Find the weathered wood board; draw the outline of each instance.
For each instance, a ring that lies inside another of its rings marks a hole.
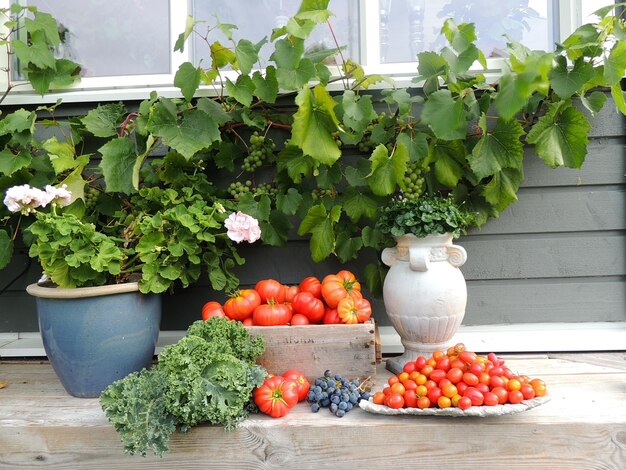
[[[262,335],[266,342],[266,351],[257,361],[271,373],[279,375],[289,369],[295,368],[302,372],[310,381],[323,375],[326,369],[350,379],[358,378],[363,379],[375,375],[377,359],[376,327],[373,319],[365,323],[357,324],[286,326],[264,327],[247,327],[253,335]]]
[[[108,423],[96,399],[79,399],[66,395],[48,363],[0,363],[0,377],[9,381],[7,388],[0,390],[0,469],[33,468],[60,469],[161,469],[165,468],[208,469],[337,468],[338,464],[346,468],[372,469],[391,468],[430,468],[465,469],[469,468],[555,470],[587,469],[622,470],[626,461],[626,371],[615,366],[620,358],[616,353],[608,356],[598,353],[552,357],[544,355],[505,356],[512,369],[546,380],[552,401],[525,413],[489,418],[452,418],[376,415],[357,409],[338,419],[324,410],[314,415],[303,402],[297,406],[283,419],[274,419],[264,416],[252,416],[236,431],[229,433],[217,426],[197,426],[187,433],[175,433],[170,440],[170,451],[163,459],[125,455],[116,432]],[[379,365],[375,389],[381,389],[389,373]]]

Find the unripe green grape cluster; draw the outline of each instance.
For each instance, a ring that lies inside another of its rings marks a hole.
[[[333,198],[336,196],[336,191],[333,189],[314,188],[312,192],[312,199],[315,201],[320,199],[326,196]]]
[[[427,171],[420,162],[412,162],[407,165],[407,170],[404,177],[404,182],[405,188],[403,191],[403,196],[410,200],[418,199],[424,192],[425,188],[425,182],[424,175]]]
[[[234,182],[229,185],[227,189],[228,193],[235,199],[240,199],[246,194],[251,192],[252,187],[252,183],[249,179],[243,183],[239,181]]]
[[[97,203],[99,195],[99,191],[93,187],[89,187],[84,193],[84,198],[85,208],[88,210],[94,209]]]
[[[270,138],[261,135],[256,131],[250,136],[249,154],[244,159],[242,165],[242,170],[251,173],[262,166],[264,161],[270,161],[273,155],[276,145]]]
[[[269,183],[262,183],[257,186],[254,191],[254,195],[264,194],[268,195],[270,198],[274,198],[278,195],[278,190],[273,184]]]
[[[372,140],[371,136],[377,124],[382,123],[386,130],[404,125],[404,121],[391,115],[387,116],[386,112],[381,112],[376,119],[373,120],[367,127],[360,142],[359,142],[357,146],[360,152],[368,152],[374,149],[378,144]],[[394,145],[390,142],[387,143],[387,147],[390,152]]]

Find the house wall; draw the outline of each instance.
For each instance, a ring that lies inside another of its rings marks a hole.
[[[563,169],[550,170],[529,149],[524,168],[525,181],[518,194],[519,200],[494,220],[456,241],[468,251],[468,261],[462,268],[468,287],[468,303],[464,325],[479,325],[548,322],[626,322],[626,171],[624,118],[609,101],[601,113],[594,118],[586,162],[581,170]],[[253,285],[257,280],[272,277],[290,285],[309,275],[323,276],[345,267],[333,259],[316,264],[310,259],[307,240],[295,237],[286,248],[264,247],[243,247],[242,254],[248,261],[238,272],[243,285]],[[23,251],[15,256],[9,267],[0,272],[0,290],[27,267],[26,273],[18,278],[0,297],[0,333],[38,331],[34,300],[25,293],[25,286],[39,278],[40,270]],[[224,294],[212,292],[206,281],[198,285],[165,297],[162,330],[185,329],[191,322],[199,318],[201,306],[208,300],[224,300]],[[380,325],[389,325],[382,300],[374,300],[374,315]],[[358,272],[371,260],[371,254],[347,266]]]

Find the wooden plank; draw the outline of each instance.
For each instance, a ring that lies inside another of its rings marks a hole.
[[[470,233],[475,235],[490,234],[509,234],[575,232],[613,230],[626,230],[626,187],[615,187],[611,186],[595,187],[580,186],[580,187],[540,188],[521,188],[518,194],[519,200],[504,211],[499,218],[493,220],[478,229],[473,229]]]
[[[468,294],[468,302],[463,323],[467,325],[523,323],[607,321],[626,321],[626,279],[622,277],[599,277],[597,278],[577,278],[566,280],[558,278],[544,279],[471,280],[467,282]]]
[[[468,260],[461,269],[466,279],[470,280],[487,279],[554,278],[566,278],[582,276],[620,276],[626,274],[626,253],[623,232],[585,233],[527,235],[521,236],[504,235],[492,236],[468,236],[460,238],[456,243],[464,247],[468,255]]]

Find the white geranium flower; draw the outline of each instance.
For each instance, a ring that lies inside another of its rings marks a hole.
[[[245,241],[252,243],[258,240],[262,234],[259,225],[258,220],[251,216],[238,211],[238,212],[230,214],[228,218],[225,220],[224,224],[227,229],[227,236],[232,240],[238,243]]]

